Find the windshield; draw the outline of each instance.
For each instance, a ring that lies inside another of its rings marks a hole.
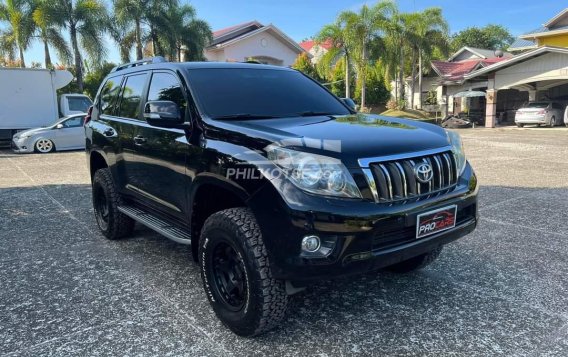
[[[70,111],[81,112],[87,112],[88,108],[93,104],[89,98],[82,96],[69,96],[71,97],[67,97],[69,109]]]
[[[317,115],[343,115],[350,114],[349,110],[331,94],[310,79],[295,71],[282,70],[235,68],[216,68],[210,69],[189,70],[189,85],[194,89],[194,93],[205,114],[215,119],[239,119],[270,118]]]
[[[547,108],[549,104],[548,102],[535,102],[527,104],[526,108]]]

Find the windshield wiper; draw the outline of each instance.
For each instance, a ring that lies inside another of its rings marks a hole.
[[[213,118],[219,120],[242,119],[268,119],[279,118],[281,117],[270,115],[260,115],[245,113],[239,113],[237,114],[224,115],[215,117]]]
[[[298,113],[298,116],[306,117],[313,116],[326,116],[335,115],[335,114],[327,112],[319,111],[303,111],[305,112]]]

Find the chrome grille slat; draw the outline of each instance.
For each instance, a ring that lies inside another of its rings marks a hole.
[[[372,181],[372,186],[375,190],[372,195],[376,202],[392,204],[426,199],[450,192],[457,185],[457,163],[451,151],[446,149],[438,152],[429,152],[422,155],[417,152],[417,156],[405,155],[400,159],[389,157],[382,162],[379,157],[376,162],[372,162],[368,163],[369,169],[364,169],[367,173],[367,181]],[[428,163],[432,169],[433,177],[428,183],[422,183],[416,179],[414,170],[415,166],[422,163]]]
[[[379,164],[380,169],[382,170],[386,178],[388,191],[388,195],[387,199],[391,200],[394,198],[393,193],[393,188],[391,178],[389,173],[385,166],[381,164]]]

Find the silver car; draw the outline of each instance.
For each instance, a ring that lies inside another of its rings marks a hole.
[[[515,122],[518,127],[523,127],[525,124],[538,125],[536,126],[545,125],[552,127],[562,124],[562,119],[565,106],[558,102],[544,101],[540,101],[536,102],[531,102],[522,108],[518,109],[515,116]]]
[[[15,134],[12,139],[12,151],[19,153],[31,153],[33,152],[46,153],[56,150],[64,150],[85,149],[85,136],[83,127],[84,119],[87,113],[75,114],[61,118],[51,126],[22,131]]]

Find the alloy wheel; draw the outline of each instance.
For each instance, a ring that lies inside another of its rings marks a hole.
[[[51,140],[45,139],[41,139],[36,143],[36,147],[39,152],[43,153],[47,153],[53,150],[53,143]]]

